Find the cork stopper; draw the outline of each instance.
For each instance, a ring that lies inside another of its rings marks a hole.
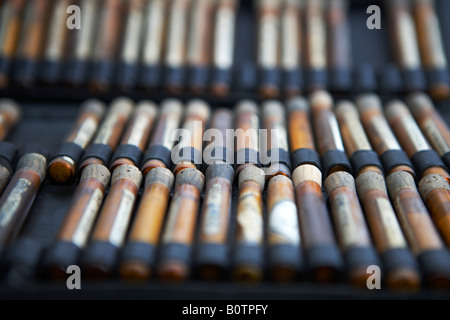
[[[134,106],[134,102],[130,99],[126,97],[118,97],[111,102],[110,109],[112,109],[108,112],[112,115],[113,114],[119,114],[124,116],[128,116],[132,111]]]
[[[132,165],[125,164],[117,167],[114,170],[111,181],[111,184],[113,184],[117,181],[122,179],[126,179],[131,181],[137,185],[135,186],[139,189],[140,185],[142,181],[142,174],[140,170],[136,167]]]
[[[450,186],[448,182],[445,178],[438,174],[429,174],[422,178],[419,182],[418,186],[420,194],[424,200],[428,197],[429,193],[437,189],[442,189],[450,191]]]
[[[81,105],[82,113],[87,112],[95,114],[95,116],[99,119],[100,119],[104,116],[106,109],[106,105],[102,101],[95,99],[89,99],[84,101]]]
[[[104,187],[105,188],[107,187],[110,181],[111,176],[110,172],[107,167],[104,166],[99,164],[93,164],[86,166],[83,170],[81,176],[80,181],[83,181],[89,179],[97,179]]]
[[[359,115],[356,107],[353,102],[352,102],[348,100],[340,100],[336,105],[336,111],[335,109],[336,116],[344,118],[352,117],[353,118],[359,118]]]
[[[382,112],[382,104],[381,100],[378,95],[370,93],[365,93],[367,94],[362,94],[357,96],[355,99],[356,104],[358,109],[361,114],[369,111],[376,110],[380,112]]]
[[[153,118],[157,116],[158,110],[158,109],[155,103],[151,101],[147,100],[141,100],[137,105],[135,111],[136,114],[140,114],[143,113],[147,116]]]
[[[314,108],[327,109],[331,110],[333,105],[333,99],[330,94],[326,91],[322,90],[317,90],[312,93],[309,98],[311,106]]]
[[[190,184],[196,187],[199,191],[200,192],[202,192],[204,186],[204,182],[205,180],[204,176],[199,170],[192,168],[187,168],[178,172],[176,176],[175,184],[175,188],[176,188],[181,185],[186,184]]]
[[[263,170],[255,166],[250,166],[243,168],[239,175],[238,187],[241,188],[241,186],[244,182],[249,181],[253,181],[259,184],[261,190],[263,190],[265,185],[265,175]]]
[[[15,100],[9,99],[3,98],[5,99],[0,99],[0,114],[6,114],[12,123],[16,123],[19,119],[21,116],[21,109],[19,105]]]
[[[386,117],[389,121],[392,120],[397,117],[411,117],[411,115],[408,109],[404,103],[402,101],[398,100],[391,100],[386,104],[385,111]]]
[[[281,102],[274,100],[268,100],[263,103],[262,107],[263,117],[269,117],[275,115],[284,116],[285,111],[283,106]]]
[[[160,104],[161,106],[161,114],[170,114],[170,115],[179,119],[182,117],[183,111],[183,104],[180,100],[171,98],[167,98],[167,99],[162,100]]]
[[[389,194],[392,199],[396,193],[401,189],[408,188],[412,189],[416,189],[416,185],[414,179],[411,174],[405,171],[400,171],[389,174],[386,179],[386,183]]]
[[[25,154],[19,158],[17,165],[16,171],[23,169],[30,170],[31,170],[38,174],[41,182],[45,179],[47,168],[47,163],[46,158],[44,155],[37,153],[31,152]]]
[[[172,189],[174,181],[174,177],[172,172],[169,169],[161,167],[157,167],[153,169],[146,175],[145,180],[145,186],[147,186],[154,183],[160,183],[164,184],[170,191]]]
[[[360,174],[356,179],[356,186],[358,193],[360,199],[363,199],[368,192],[373,190],[377,190],[381,191],[387,195],[386,185],[384,175],[378,172],[374,171],[367,171]]]
[[[355,183],[354,179],[352,175],[344,171],[337,171],[337,172],[330,174],[325,180],[324,184],[327,191],[327,193],[331,194],[331,192],[337,188],[343,187],[347,187],[355,190]]]
[[[242,100],[236,105],[235,110],[235,111],[238,116],[243,113],[250,113],[257,114],[258,116],[259,112],[258,105],[257,106],[256,102],[249,100]]]
[[[311,181],[317,183],[321,188],[322,184],[322,174],[320,170],[315,166],[313,165],[305,164],[297,167],[294,171],[292,175],[292,179],[294,183],[295,188],[296,187],[300,184],[306,181]]]
[[[190,101],[187,103],[186,115],[187,117],[191,116],[195,116],[200,118],[201,120],[205,122],[209,119],[210,115],[210,106],[204,101],[199,99],[195,99]]]
[[[310,109],[308,102],[305,98],[301,97],[296,97],[289,99],[287,102],[287,106],[289,114],[296,111],[300,111],[304,112],[309,113]]]
[[[421,92],[417,92],[410,94],[406,99],[408,105],[410,109],[413,113],[419,112],[425,110],[433,110],[434,106],[432,101],[430,97],[426,94]]]

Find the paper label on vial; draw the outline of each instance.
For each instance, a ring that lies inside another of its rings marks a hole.
[[[171,150],[174,144],[175,140],[176,139],[172,139],[172,134],[177,130],[178,126],[178,121],[175,119],[171,117],[167,117],[166,120],[166,125],[164,129],[163,136],[164,140],[163,141],[163,145],[166,149]]]
[[[388,150],[402,150],[391,130],[388,126],[386,121],[385,120],[382,116],[375,116],[371,118],[371,123],[376,133],[386,145]]]
[[[64,37],[64,33],[66,18],[66,9],[64,1],[60,1],[58,5],[53,12],[54,15],[49,29],[49,41],[46,48],[46,58],[53,60],[57,60],[63,53]]]
[[[92,32],[95,28],[96,21],[95,16],[96,11],[95,8],[96,4],[92,1],[84,1],[82,8],[81,6],[82,14],[81,12],[82,17],[81,22],[82,26],[80,30],[78,30],[79,34],[77,41],[76,49],[76,57],[81,60],[87,59],[91,53],[92,49],[95,32]]]
[[[297,210],[296,205],[291,201],[285,200],[279,202],[274,205],[269,215],[269,233],[275,234],[281,237],[286,240],[289,244],[298,245],[300,244],[300,234],[298,222]]]
[[[170,17],[169,35],[167,41],[168,41],[167,50],[167,64],[171,67],[180,67],[183,63],[183,59],[185,42],[185,38],[184,34],[186,25],[186,16],[187,12],[181,8],[177,7],[172,8],[172,13]]]
[[[220,183],[215,184],[209,189],[208,194],[206,201],[206,207],[203,225],[202,228],[202,232],[207,235],[212,235],[216,234],[220,231],[220,227],[221,222],[220,218],[220,210],[222,202],[222,193],[223,189]]]
[[[6,45],[5,45],[8,32],[7,31],[7,26],[9,22],[9,19],[13,14],[12,2],[9,2],[9,1],[4,3],[3,7],[0,13],[0,46],[0,53],[5,54],[4,50],[5,50]]]
[[[291,70],[297,68],[299,64],[300,58],[299,41],[299,37],[297,21],[295,15],[289,14],[282,19],[282,58],[281,62],[284,69],[287,70]]]
[[[144,46],[143,61],[148,65],[155,65],[159,63],[162,50],[162,41],[164,21],[163,1],[153,1],[150,5],[148,12],[147,31],[146,38],[144,42]]]
[[[16,184],[9,194],[6,200],[3,204],[0,209],[0,227],[5,227],[11,220],[19,207],[23,197],[31,189],[32,183],[28,180],[24,178],[18,179]]]
[[[349,200],[345,194],[341,193],[336,195],[333,202],[335,209],[335,215],[340,232],[339,233],[341,236],[342,246],[346,247],[358,244],[358,229],[352,216],[351,208]]]
[[[412,117],[403,117],[402,119],[401,117],[401,122],[404,127],[407,134],[416,151],[426,150],[429,149],[428,143],[427,142],[423,136],[422,133],[416,123]]]
[[[361,125],[358,118],[353,116],[350,116],[347,118],[348,122],[347,124],[351,131],[352,137],[356,146],[358,150],[370,150],[372,149],[370,144],[364,131],[364,130]]]
[[[399,29],[398,32],[399,37],[397,37],[398,41],[400,42],[399,47],[401,59],[404,68],[415,69],[420,67],[420,59],[419,55],[415,29],[413,20],[409,14],[401,12],[398,16],[397,21]]]
[[[429,137],[429,141],[433,147],[439,154],[441,156],[450,151],[450,147],[448,145],[432,119],[430,118],[424,122],[424,128],[423,128],[427,137]]]
[[[428,31],[427,35],[432,35],[428,38],[430,42],[430,48],[433,48],[432,52],[433,58],[433,68],[440,69],[447,69],[447,64],[444,51],[442,44],[441,34],[439,24],[437,17],[433,14],[426,19]]]
[[[405,247],[406,243],[398,221],[390,203],[387,199],[381,198],[376,198],[376,205],[382,221],[387,239],[390,247],[392,248],[401,247]]]
[[[214,44],[214,61],[217,68],[224,69],[228,69],[232,66],[233,62],[234,36],[235,15],[233,10],[229,8],[224,8],[219,10],[217,14],[217,22],[215,31]]]
[[[127,141],[127,144],[132,145],[139,146],[143,139],[144,139],[144,135],[146,132],[146,128],[149,124],[149,118],[145,116],[146,117],[138,117],[135,122],[130,135]]]
[[[276,16],[271,15],[267,15],[262,18],[261,25],[260,39],[259,58],[260,65],[265,68],[271,69],[277,67],[278,29],[278,20]]]
[[[73,142],[84,149],[87,145],[91,139],[96,130],[97,126],[97,122],[92,118],[87,118],[80,127],[78,131],[77,135],[73,141]]]
[[[263,236],[263,224],[262,213],[260,210],[260,205],[252,192],[244,192],[239,199],[237,221],[241,234],[241,240],[244,242],[256,243],[258,244],[262,242]]]
[[[326,44],[324,34],[325,36],[325,28],[322,18],[315,15],[310,17],[308,27],[310,31],[309,44],[309,57],[312,68],[317,69],[322,69],[326,67]]]
[[[122,55],[123,61],[129,64],[135,63],[138,57],[139,51],[139,47],[141,40],[140,33],[141,35],[142,17],[142,12],[135,8],[130,14],[128,21]]]
[[[135,196],[131,191],[125,189],[123,192],[123,195],[117,211],[114,223],[111,229],[109,240],[114,246],[120,247],[125,239],[127,229],[134,204]]]
[[[335,118],[334,114],[329,114],[328,119],[329,124],[331,132],[332,132],[334,142],[336,149],[341,151],[345,151],[340,133],[339,128],[336,117]]]
[[[84,210],[83,215],[78,224],[72,238],[72,242],[80,248],[85,247],[91,230],[100,207],[103,199],[103,193],[99,188],[95,188]]]

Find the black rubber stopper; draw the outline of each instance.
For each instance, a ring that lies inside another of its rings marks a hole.
[[[181,67],[174,68],[172,67],[167,67],[165,71],[165,85],[169,87],[183,87],[184,85],[186,75],[184,74],[186,73],[185,68]]]
[[[285,91],[291,91],[289,90],[298,91],[302,91],[304,83],[303,76],[303,74],[301,68],[298,68],[294,70],[285,71],[283,75],[283,86]]]
[[[209,243],[205,243],[199,245],[196,251],[195,262],[197,267],[205,265],[212,265],[217,266],[223,269],[227,268],[228,264],[228,250],[227,246],[223,244]]]
[[[450,151],[446,153],[441,157],[441,158],[448,169],[449,167],[450,169]]]
[[[40,242],[28,237],[23,237],[15,241],[6,251],[3,263],[4,272],[4,281],[10,285],[19,285],[26,281],[31,280],[37,272],[43,248]]]
[[[73,265],[77,265],[79,262],[79,260],[81,249],[72,242],[64,241],[59,241],[54,243],[48,248],[46,250],[44,254],[42,265],[45,270],[51,267],[57,267],[65,272],[68,266]]]
[[[352,171],[352,168],[349,160],[345,152],[340,150],[330,150],[325,153],[322,157],[321,161],[324,175],[324,177],[327,177],[329,172],[332,168],[336,166],[340,166],[346,168],[349,173],[353,172]]]
[[[112,150],[111,149],[108,145],[100,144],[90,144],[86,149],[80,162],[80,163],[84,162],[87,158],[94,157],[99,159],[103,162],[104,166],[108,164],[112,154]]]
[[[344,253],[344,258],[347,270],[350,273],[352,269],[359,268],[363,268],[367,269],[367,267],[373,265],[380,266],[380,261],[377,253],[373,247],[355,247],[348,250]]]
[[[429,85],[432,84],[438,84],[440,83],[449,85],[450,83],[450,79],[449,72],[447,69],[443,68],[441,69],[435,69],[427,70],[426,73],[427,80]]]
[[[410,92],[419,91],[424,91],[425,87],[425,80],[424,75],[421,69],[415,69],[413,70],[402,70],[402,76],[405,90]]]
[[[141,87],[148,88],[154,88],[159,86],[161,79],[161,67],[157,65],[146,65],[141,67],[141,72],[139,75],[139,84]]]
[[[343,68],[333,68],[330,72],[330,83],[331,89],[340,92],[344,92],[349,91],[352,87],[352,74],[350,70],[350,68],[345,68],[341,67]]]
[[[145,153],[142,161],[142,165],[151,160],[158,160],[162,162],[166,165],[167,168],[170,168],[172,166],[171,151],[166,148],[166,147],[159,145],[155,145],[147,149]]]
[[[301,247],[299,246],[288,244],[280,244],[269,247],[268,252],[268,262],[269,268],[273,268],[279,266],[288,266],[295,270],[299,273],[303,267],[304,262],[303,260]]]
[[[263,268],[264,257],[263,254],[263,247],[256,245],[250,245],[244,244],[246,245],[239,245],[235,247],[233,257],[233,265],[236,266],[249,264],[250,265],[254,265]]]
[[[173,154],[173,164],[176,165],[181,162],[184,161],[188,161],[194,163],[199,170],[201,169],[203,162],[202,156],[202,152],[201,151],[191,147],[184,147],[179,150],[178,155],[177,153]]]
[[[103,61],[97,61],[93,63],[92,68],[92,73],[90,78],[90,82],[93,83],[109,84],[111,79],[112,79],[113,73],[113,64],[111,61],[105,60],[101,60]]]
[[[438,276],[446,279],[450,281],[450,255],[447,249],[438,249],[434,250],[429,250],[422,253],[417,257],[418,260],[425,278],[428,279]]]
[[[416,174],[420,177],[422,177],[423,172],[427,169],[431,167],[441,167],[447,170],[448,170],[435,150],[430,149],[428,150],[423,150],[416,153],[412,156],[411,161],[413,163],[414,167],[416,170]]]
[[[167,261],[178,261],[186,264],[190,264],[191,258],[191,246],[179,243],[169,243],[163,245],[160,250],[160,261],[164,262]]]
[[[83,153],[83,149],[78,145],[72,142],[64,142],[58,147],[57,152],[53,155],[52,160],[57,157],[63,157],[65,156],[71,158],[77,164],[79,160]]]
[[[27,59],[17,59],[14,68],[14,80],[24,85],[27,85],[34,81],[37,65],[36,61]]]
[[[40,78],[45,82],[51,84],[55,83],[60,80],[60,71],[61,63],[58,61],[45,60],[42,64],[40,72]]]
[[[209,81],[210,73],[209,67],[206,66],[202,67],[198,66],[190,69],[188,82],[190,87],[193,88],[203,90],[207,87]]]
[[[311,248],[306,249],[305,254],[306,269],[310,275],[314,270],[318,268],[325,267],[335,270],[336,276],[339,277],[343,270],[344,264],[343,259],[340,252],[338,247],[333,245],[318,245]]]
[[[359,150],[355,152],[354,152],[350,158],[351,166],[352,164],[353,171],[357,176],[360,171],[360,170],[368,166],[374,166],[378,167],[381,171],[383,171],[383,167],[377,153],[372,150]]]
[[[83,268],[97,267],[101,268],[104,272],[108,273],[112,273],[115,269],[119,256],[119,250],[116,246],[109,242],[105,241],[97,241],[89,244],[84,251],[81,258]]]
[[[251,90],[255,88],[257,80],[257,69],[253,62],[249,61],[244,62],[246,63],[241,64],[237,70],[239,71],[237,77],[238,75],[238,85],[240,89],[245,90]]]
[[[12,166],[14,165],[16,157],[18,150],[16,145],[10,142],[9,142],[4,141],[0,142],[0,165],[4,166],[11,174],[13,171]]]
[[[374,69],[372,65],[368,63],[361,63],[355,68],[354,73],[354,84],[355,92],[359,93],[366,92],[373,92],[377,87],[377,83]]]
[[[123,158],[125,158],[131,160],[138,167],[140,163],[142,158],[142,152],[137,146],[133,145],[125,144],[127,145],[120,145],[116,148],[112,157],[110,161],[110,165],[111,164],[118,159]]]
[[[284,149],[278,148],[279,149],[274,149],[268,150],[267,155],[267,159],[262,159],[261,158],[261,162],[266,164],[267,166],[273,163],[281,163],[285,165],[291,170],[291,166],[290,155],[288,151]]]
[[[309,164],[314,165],[318,168],[321,169],[321,163],[320,158],[318,154],[315,150],[303,148],[295,150],[291,154],[291,158],[292,168],[294,169],[301,165],[305,164]]]
[[[279,88],[281,78],[279,69],[273,68],[268,69],[264,68],[260,69],[259,76],[260,81],[259,85],[263,87],[265,86],[269,86]]]
[[[137,81],[137,78],[138,68],[137,64],[131,64],[122,62],[119,67],[117,73],[117,85],[125,89],[130,89],[134,87]]]
[[[243,164],[254,164],[257,166],[261,166],[260,160],[259,157],[259,153],[257,150],[253,149],[245,148],[246,149],[241,149],[236,151],[235,154],[235,166],[237,166]]]
[[[8,74],[10,70],[11,60],[3,56],[0,56],[0,74]]]
[[[74,60],[70,61],[66,64],[65,81],[71,84],[75,85],[79,85],[86,82],[87,71],[90,64],[88,62],[81,60],[76,59],[78,60]]]
[[[148,266],[154,266],[155,261],[155,257],[156,247],[148,243],[142,242],[128,242],[122,250],[120,259],[122,263],[124,262],[137,261]]]
[[[383,166],[385,174],[388,175],[392,169],[396,166],[403,165],[408,166],[413,169],[414,169],[412,164],[410,160],[404,150],[389,150],[385,152],[380,156],[380,160]]]
[[[398,248],[394,249],[391,249],[385,252],[381,255],[381,259],[383,264],[383,269],[386,274],[393,272],[396,270],[405,268],[418,271],[419,267],[417,261],[409,250],[405,248]]]
[[[204,153],[204,157],[203,161],[205,165],[209,165],[215,161],[221,161],[225,162],[229,164],[233,164],[234,158],[233,152],[229,149],[225,147],[216,147],[211,149],[205,148]]]
[[[223,84],[228,85],[232,80],[233,75],[232,70],[233,69],[221,69],[217,68],[213,71],[212,82],[215,84]]]
[[[400,71],[396,65],[391,63],[383,67],[379,83],[380,83],[381,91],[387,93],[393,93],[400,92],[403,87],[402,77]]]
[[[308,69],[306,72],[307,83],[308,85],[308,90],[310,90],[323,89],[327,87],[328,82],[327,75],[327,71],[324,69]]]

